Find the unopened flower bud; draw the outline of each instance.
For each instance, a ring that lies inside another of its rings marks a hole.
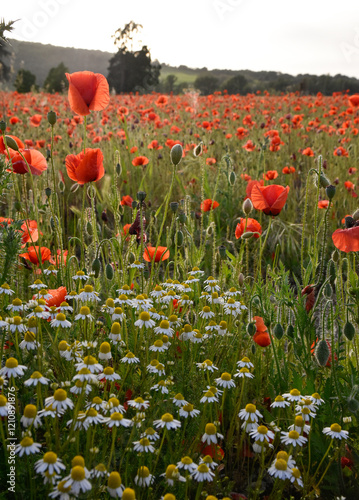
[[[240,273],[238,278],[238,282],[240,286],[243,286],[245,278],[244,277],[243,273]]]
[[[323,367],[326,366],[330,356],[330,352],[328,344],[325,340],[320,340],[316,346],[315,351],[315,358],[318,364]]]
[[[251,199],[247,198],[243,203],[242,208],[243,212],[248,216],[251,212],[253,209],[253,205]]]
[[[273,331],[274,334],[277,339],[280,340],[284,335],[284,330],[281,324],[279,323],[277,323],[274,328]]]
[[[230,175],[229,173],[229,177],[228,179],[231,186],[235,186],[234,185],[236,181],[236,175],[234,171],[231,171]]]
[[[178,209],[179,205],[178,202],[171,202],[170,205],[170,207],[173,213],[176,213]]]
[[[95,274],[95,278],[98,278],[101,268],[101,264],[99,258],[95,258],[92,264],[92,270]]]
[[[181,162],[183,153],[183,149],[181,145],[179,144],[175,144],[172,148],[170,154],[171,161],[172,163],[175,167]]]
[[[6,122],[2,120],[0,122],[0,130],[1,132],[5,132],[6,128]]]
[[[344,328],[343,332],[347,339],[351,341],[354,338],[355,334],[355,329],[353,325],[353,324],[348,321],[345,325]]]
[[[319,179],[321,187],[326,188],[330,185],[330,182],[328,178],[322,173],[320,175],[320,179]]]
[[[50,125],[53,126],[55,125],[57,120],[57,116],[55,112],[53,111],[49,111],[47,115],[47,118]]]
[[[195,157],[197,157],[201,155],[203,151],[203,142],[201,142],[194,148],[193,153]]]
[[[254,322],[250,322],[249,324],[248,322],[247,329],[247,333],[251,336],[253,336],[256,332],[256,324]]]
[[[110,282],[113,279],[114,275],[114,271],[112,266],[109,262],[106,266],[105,273],[106,273],[106,277]]]
[[[72,185],[70,189],[71,194],[72,193],[75,193],[78,189],[81,186],[77,183],[76,183]]]
[[[45,190],[46,197],[49,198],[51,195],[52,191],[50,187],[47,187]]]
[[[138,202],[143,202],[145,200],[146,196],[146,192],[142,191],[138,191],[140,192],[137,192],[137,199],[140,201]]]
[[[178,230],[176,236],[176,242],[178,247],[181,247],[183,245],[184,237],[183,232],[180,230]]]
[[[178,216],[178,220],[182,223],[185,223],[187,221],[187,217],[185,213],[183,212],[179,212]]]
[[[251,239],[253,237],[254,233],[252,232],[246,232],[242,234],[241,238],[245,240],[247,239]]]
[[[15,140],[11,137],[9,136],[5,136],[5,141],[7,146],[12,149],[16,151],[20,150],[19,149],[18,145]]]
[[[329,200],[331,201],[335,195],[336,191],[336,187],[333,185],[328,185],[326,188],[326,194]]]

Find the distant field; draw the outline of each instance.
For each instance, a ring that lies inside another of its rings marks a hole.
[[[167,68],[163,68],[162,70],[161,68],[161,75],[160,80],[162,81],[166,79],[168,75],[173,74],[177,77],[176,85],[177,84],[183,83],[185,82],[190,83],[194,83],[194,82],[198,75],[195,73],[189,73],[178,71],[176,71],[176,69]]]

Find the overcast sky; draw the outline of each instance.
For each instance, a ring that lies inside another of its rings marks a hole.
[[[115,51],[111,34],[131,20],[143,25],[141,40],[150,48],[152,59],[175,66],[183,64],[188,66],[227,69],[273,70],[293,74],[305,73],[334,75],[338,73],[359,77],[359,0],[315,0],[182,0],[178,1],[162,0],[2,0],[1,15],[6,21],[19,19],[11,37],[21,40],[71,47]]]

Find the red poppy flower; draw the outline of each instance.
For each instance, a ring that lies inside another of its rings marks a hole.
[[[145,156],[138,156],[132,160],[132,165],[135,166],[144,166],[148,164],[149,163],[149,159]]]
[[[321,209],[326,209],[328,207],[329,203],[329,201],[327,200],[319,200],[318,203],[318,208]]]
[[[40,124],[42,119],[42,115],[38,114],[36,114],[30,118],[30,125],[34,127],[39,127]]]
[[[93,149],[87,148],[84,155],[83,151],[77,155],[67,155],[65,163],[69,178],[81,185],[94,181],[96,182],[101,179],[104,175],[103,159],[104,159],[103,155],[100,149]]]
[[[344,184],[345,188],[350,192],[355,189],[355,185],[351,182],[349,181],[345,181]]]
[[[67,291],[66,287],[62,286],[56,289],[49,289],[48,292],[52,297],[46,300],[46,305],[49,307],[55,306],[58,307],[62,304],[61,303],[65,301],[65,296],[67,295]]]
[[[267,332],[267,327],[265,326],[263,318],[258,316],[254,316],[254,318],[256,325],[256,331],[262,333]]]
[[[41,173],[47,169],[47,163],[45,158],[42,153],[36,150],[30,149],[19,149],[26,161],[26,163],[20,154],[20,153],[13,150],[9,149],[12,166],[12,170],[10,166],[10,162],[7,163],[8,171],[13,171],[18,174],[24,174],[28,172],[28,164],[32,174],[35,175],[41,175]]]
[[[348,98],[349,102],[352,107],[358,107],[359,105],[359,95],[357,94],[352,96],[351,96]]]
[[[8,137],[11,137],[17,144],[19,148],[19,149],[23,149],[25,147],[23,142],[18,138],[17,137],[12,135],[8,135]],[[0,137],[0,153],[2,154],[6,153],[6,148],[4,143],[4,139],[2,135]],[[10,147],[9,149],[11,149]]]
[[[255,144],[251,141],[253,140],[248,140],[246,144],[242,146],[242,148],[249,152],[253,152],[256,148]]]
[[[246,219],[241,217],[240,221],[237,225],[235,232],[235,236],[238,240],[242,236],[244,232],[248,232],[259,233],[254,235],[254,238],[259,238],[262,233],[262,228],[258,221],[252,218],[248,218],[247,221],[247,227],[246,224]]]
[[[254,319],[256,323],[256,332],[253,337],[254,342],[256,342],[259,346],[263,347],[267,347],[271,342],[271,340],[267,330],[267,327],[265,325],[262,317],[255,316]]]
[[[170,255],[170,251],[166,247],[158,246],[155,258],[155,262],[163,261],[168,259]],[[155,254],[156,249],[155,247],[147,246],[144,252],[143,256],[144,260],[148,262],[152,262]]]
[[[275,184],[267,186],[260,186],[257,184],[253,186],[251,194],[251,200],[255,209],[262,210],[264,214],[269,215],[275,216],[279,214],[284,206],[286,202],[290,188]]]
[[[206,160],[206,164],[209,165],[213,165],[217,162],[215,158],[207,158]]]
[[[66,261],[68,253],[68,250],[64,250],[61,258],[61,251],[62,250],[58,249],[56,254],[55,257],[51,257],[49,260],[50,263],[55,266],[58,267],[63,264],[64,265],[66,265]]]
[[[27,260],[36,265],[39,265],[39,257],[41,258],[42,262],[42,263],[49,260],[51,256],[51,252],[49,248],[45,247],[41,247],[37,246],[31,246],[27,248],[28,252],[18,255],[22,257]]]
[[[313,158],[314,154],[313,150],[309,147],[307,148],[306,148],[302,151],[302,155],[308,156]]]
[[[129,195],[124,195],[121,200],[120,204],[123,206],[127,206],[132,207],[133,198]]]
[[[262,178],[260,181],[255,180],[251,180],[249,176],[249,178],[246,189],[246,195],[248,198],[252,198],[251,197],[252,190],[255,185],[263,186],[264,184],[264,182]],[[247,180],[246,178],[245,176],[245,180]]]
[[[352,251],[355,252],[359,251],[359,224],[349,228],[341,229],[337,229],[332,235],[332,239],[335,247],[344,252],[347,253]]]
[[[292,166],[289,167],[287,166],[283,168],[282,171],[283,174],[290,174],[295,173],[295,168]]]
[[[335,149],[333,153],[335,157],[336,156],[339,156],[348,157],[348,151],[344,148],[341,146]]]
[[[109,91],[109,86],[105,77],[101,74],[95,73],[88,71],[82,71],[70,74],[66,73],[66,77],[69,83],[68,97],[72,111],[77,114],[83,116],[90,114],[91,110],[96,111],[100,111],[106,108],[109,103],[110,98]]]
[[[264,178],[267,180],[273,180],[277,178],[278,176],[278,172],[275,170],[270,170],[265,173]]]
[[[129,232],[129,230],[131,226],[131,224],[125,224],[123,227],[123,235],[126,236]]]
[[[23,248],[27,245],[25,244],[31,241],[32,243],[37,241],[39,236],[37,225],[37,222],[33,220],[28,220],[28,221],[22,224],[21,229],[23,231],[22,238],[22,248]]]
[[[153,149],[158,150],[163,149],[163,146],[159,145],[158,141],[156,140],[152,140],[150,144],[148,145],[148,149]]]
[[[13,221],[13,219],[8,218],[0,217],[0,225],[4,225],[3,226],[6,224],[10,225]]]
[[[205,199],[201,205],[201,209],[203,212],[207,212],[213,209],[216,209],[219,205],[219,203],[217,201],[209,199]]]
[[[168,101],[168,97],[164,95],[161,95],[161,97],[160,95],[155,103],[157,106],[162,106],[166,105]]]

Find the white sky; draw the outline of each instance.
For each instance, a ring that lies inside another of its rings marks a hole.
[[[131,20],[143,25],[141,36],[142,42],[150,48],[152,59],[175,66],[182,64],[192,67],[200,67],[227,69],[273,70],[292,74],[305,73],[334,75],[338,73],[359,77],[359,0],[274,0],[183,0],[177,1],[161,0],[9,0],[2,2],[0,16],[6,20],[19,19],[11,36],[16,39],[70,47],[115,51],[111,35]]]

